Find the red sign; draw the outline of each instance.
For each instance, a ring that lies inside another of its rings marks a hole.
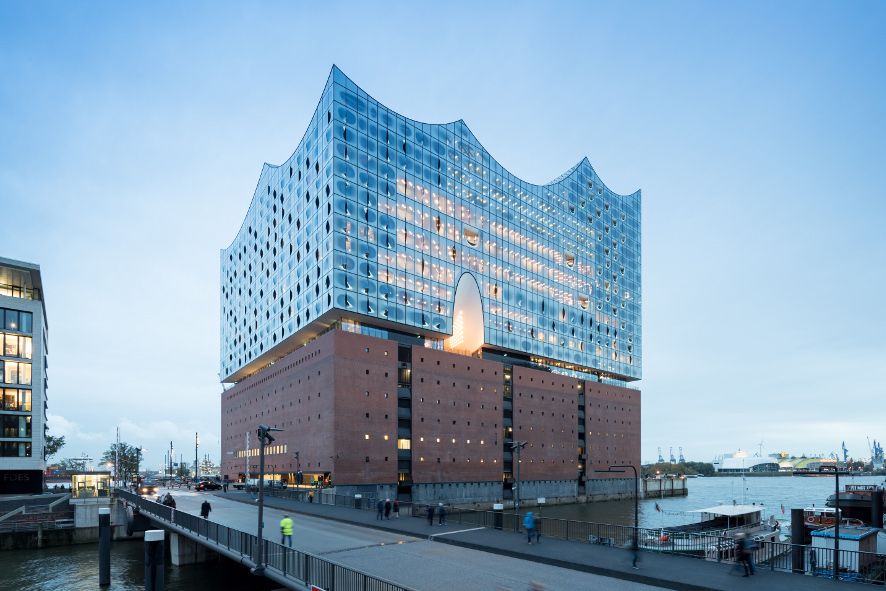
[[[310,591],[325,591],[319,587],[315,586],[316,585],[311,585],[310,587]]]

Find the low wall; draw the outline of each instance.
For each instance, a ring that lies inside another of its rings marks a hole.
[[[688,494],[687,480],[683,478],[653,478],[641,480],[641,498],[657,498],[675,496],[684,496]]]
[[[93,527],[77,528],[51,529],[2,533],[0,537],[0,550],[10,550],[31,549],[79,544],[94,543],[98,541],[98,526]],[[126,533],[125,525],[112,526],[112,539],[131,539]]]

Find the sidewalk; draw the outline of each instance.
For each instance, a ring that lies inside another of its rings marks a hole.
[[[420,538],[431,538],[435,541],[614,578],[672,589],[691,591],[729,591],[750,588],[761,591],[840,589],[854,588],[851,582],[838,583],[828,579],[758,569],[756,575],[746,579],[728,563],[722,564],[688,557],[645,552],[640,552],[640,570],[634,570],[631,565],[631,552],[622,549],[543,538],[541,544],[528,545],[523,534],[458,524],[430,527],[425,518],[409,517],[405,513],[399,519],[377,520],[375,512],[336,506],[302,502],[268,496],[265,500],[266,506],[303,514]],[[222,497],[255,505],[253,495],[239,492],[215,493]]]

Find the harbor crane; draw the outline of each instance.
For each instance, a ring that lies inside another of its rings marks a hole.
[[[875,439],[872,444],[869,436],[867,439],[871,456],[872,466],[874,470],[879,470],[883,469],[884,463],[884,452],[882,446]]]
[[[676,459],[673,453],[673,448],[672,445],[669,449],[669,460],[671,464],[675,464],[676,463]]]
[[[682,445],[681,447],[678,447],[679,453],[678,460],[680,464],[686,463],[685,462]]]
[[[843,461],[844,463],[848,463],[848,450],[845,444],[845,440],[841,443],[842,449]]]
[[[662,455],[662,448],[660,447],[658,447],[658,463],[664,463],[664,459]]]

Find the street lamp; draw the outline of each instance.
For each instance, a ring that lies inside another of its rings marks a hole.
[[[258,551],[256,565],[252,572],[256,575],[264,575],[263,554],[263,501],[264,479],[265,446],[275,441],[274,437],[270,435],[270,432],[278,432],[284,430],[262,424],[258,427],[257,432],[259,439],[260,456],[258,496]]]
[[[515,453],[516,457],[515,462],[515,468],[514,472],[515,476],[514,505],[515,514],[519,517],[520,487],[520,456],[521,450],[529,443],[525,441],[512,441],[511,448]],[[518,519],[517,529],[519,527],[519,518]]]
[[[639,477],[637,469],[632,465],[610,465],[607,470],[594,470],[598,473],[624,473],[629,468],[633,471],[635,483],[634,508],[634,524],[632,540],[633,558],[633,567],[637,568],[638,553],[639,549],[638,544],[638,537],[639,521],[638,512],[639,490]]]
[[[840,525],[841,519],[839,490],[839,475],[844,474],[850,473],[846,471],[841,472],[838,465],[833,466],[833,472],[835,476],[835,518],[834,533],[833,576],[834,580],[839,581],[839,555]],[[829,466],[823,466],[819,468],[819,472],[825,472],[830,471]]]

